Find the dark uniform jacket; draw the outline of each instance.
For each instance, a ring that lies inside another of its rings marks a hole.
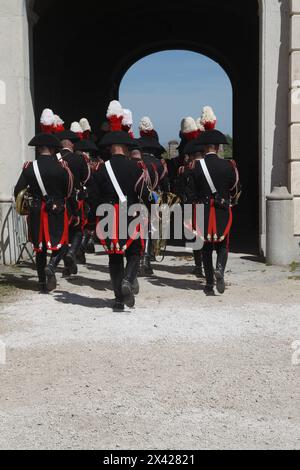
[[[133,161],[126,159],[126,157],[122,155],[113,155],[110,160],[111,165],[120,186],[124,194],[127,198],[128,205],[140,202],[139,199],[139,192],[142,188],[140,183],[137,188],[136,186],[142,174],[142,170]],[[114,188],[109,176],[105,165],[102,165],[98,171],[94,172],[94,177],[98,187],[99,195],[98,194],[99,203],[107,203],[118,204],[119,200],[118,196]],[[145,187],[141,198],[147,197],[148,193]]]
[[[149,191],[146,185],[143,185],[142,177],[143,173],[141,168],[133,161],[129,160],[123,155],[113,155],[110,160],[111,165],[117,180],[123,193],[127,198],[128,209],[132,205],[141,202],[140,199],[145,203],[149,200]],[[98,190],[97,205],[104,204],[110,204],[115,206],[115,224],[119,226],[120,219],[119,206],[119,198],[114,188],[109,176],[105,165],[101,165],[98,171],[94,172],[93,174]],[[120,240],[117,233],[113,240],[101,238],[101,234],[97,230],[97,234],[102,244],[109,254],[122,254],[130,245],[134,239],[129,233],[127,239]],[[127,222],[127,227],[134,218],[128,217]],[[138,234],[140,227],[137,227]]]
[[[84,201],[87,196],[84,191],[83,188],[85,184],[88,180],[91,174],[89,166],[82,153],[74,153],[67,149],[63,149],[60,153],[61,153],[62,159],[67,163],[70,170],[73,175],[74,181],[74,189],[73,193],[68,202],[68,210],[69,220],[72,221],[74,217],[80,217],[80,224],[77,229],[83,230],[87,222],[88,206]]]
[[[207,241],[214,242],[218,242],[223,241],[230,231],[232,223],[232,210],[230,206],[231,200],[231,191],[236,183],[236,174],[233,166],[230,161],[222,159],[216,154],[209,154],[204,158],[209,172],[218,194],[217,198],[213,196],[212,192],[202,169],[200,161],[196,160],[193,170],[189,171],[186,190],[188,202],[204,203],[204,234],[203,238]],[[220,206],[220,200],[222,203]]]
[[[62,149],[61,154],[63,159],[68,165],[74,177],[74,189],[80,190],[83,184],[88,180],[90,173],[88,164],[85,159],[83,155],[79,153],[73,153],[67,149]]]
[[[60,249],[61,246],[68,243],[66,208],[66,199],[71,189],[69,175],[65,168],[59,163],[56,156],[51,156],[46,155],[36,157],[41,177],[47,193],[47,198],[43,197],[42,193],[34,173],[33,162],[27,162],[24,166],[23,170],[15,188],[14,194],[16,198],[20,191],[28,187],[30,193],[33,198],[28,219],[29,231],[29,235],[36,251],[42,250],[42,245],[46,244],[48,249],[55,250]]]
[[[163,192],[168,192],[169,190],[169,183],[167,167],[163,164],[162,160],[149,153],[144,153],[142,157],[144,162],[146,165],[148,169],[151,178],[154,177],[152,172],[157,172],[158,178],[158,180],[157,187],[153,189],[159,190]]]

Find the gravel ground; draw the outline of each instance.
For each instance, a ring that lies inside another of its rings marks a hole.
[[[231,255],[227,273],[228,289],[224,296],[204,297],[202,283],[191,275],[192,262],[188,254],[170,252],[164,262],[156,266],[154,278],[141,280],[141,290],[135,309],[113,314],[110,307],[112,296],[105,255],[88,255],[88,265],[80,268],[80,274],[70,281],[59,279],[58,291],[48,296],[37,295],[34,273],[30,266],[0,270],[0,339],[6,346],[6,364],[0,364],[1,385],[0,390],[0,449],[296,449],[300,449],[300,367],[292,363],[292,343],[300,338],[300,288],[299,273],[291,273],[288,269],[265,266],[253,257],[239,254]]]

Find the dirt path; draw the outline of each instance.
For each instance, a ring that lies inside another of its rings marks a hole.
[[[61,279],[57,292],[49,296],[41,296],[32,290],[35,285],[34,272],[28,267],[2,271],[2,287],[14,284],[13,296],[0,297],[0,340],[6,344],[7,362],[0,366],[0,419],[1,423],[0,448],[53,449],[140,449],[167,448],[171,449],[230,448],[300,448],[300,367],[292,364],[292,343],[300,338],[300,281],[286,269],[267,267],[252,258],[232,254],[227,278],[230,285],[225,295],[205,298],[200,282],[191,275],[191,261],[171,253],[162,264],[157,266],[155,278],[141,281],[141,291],[135,310],[116,314],[110,308],[112,297],[105,256],[89,256],[87,266],[80,268],[80,275],[69,282]]]

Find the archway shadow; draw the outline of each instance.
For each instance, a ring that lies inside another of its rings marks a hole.
[[[4,273],[0,275],[0,286],[2,285],[3,286],[14,287],[21,290],[28,291],[37,291],[38,289],[38,284],[37,280],[32,280],[32,276],[23,274],[17,275],[19,276],[12,274],[6,274]]]
[[[84,265],[88,270],[95,271],[96,271],[109,274],[109,270],[108,266],[104,265],[93,264],[93,263],[88,262]],[[79,265],[78,265],[79,267],[81,266]]]
[[[163,272],[168,272],[172,274],[183,275],[192,275],[192,272],[194,265],[193,261],[191,261],[190,265],[186,266],[173,266],[161,263],[162,264],[156,264],[155,261],[152,265],[154,271]]]
[[[266,262],[265,258],[262,256],[254,256],[248,255],[250,256],[241,256],[240,259],[243,260],[250,261],[256,263],[265,264]]]
[[[202,285],[200,280],[191,280],[175,279],[163,277],[152,277],[146,278],[148,282],[155,286],[160,287],[171,287],[175,289],[186,290],[190,290],[203,291],[204,289],[204,285],[203,283]]]
[[[56,301],[64,304],[68,304],[80,306],[87,308],[99,309],[110,308],[112,307],[112,300],[106,299],[96,298],[92,298],[73,293],[70,293],[66,291],[56,291],[53,296]]]
[[[75,277],[71,277],[66,279],[67,282],[75,286],[82,287],[89,287],[97,291],[113,290],[112,289],[111,281],[107,280],[101,280],[83,277],[84,276],[77,276]]]

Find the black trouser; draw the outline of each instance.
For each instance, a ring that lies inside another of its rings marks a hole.
[[[215,248],[217,255],[217,259],[216,268],[224,275],[228,258],[228,241],[226,237],[223,242],[219,243],[205,243],[203,249],[202,254],[206,280],[206,284],[209,286],[214,286],[214,278],[213,257],[213,252]]]
[[[202,249],[200,250],[194,250],[193,252],[195,264],[196,267],[202,268]]]
[[[75,257],[76,255],[76,254],[80,247],[83,239],[83,234],[82,230],[81,225],[75,226],[77,227],[71,226],[69,230],[69,235],[70,247],[69,252],[70,250]]]
[[[36,266],[38,277],[40,283],[46,283],[45,269],[47,265],[47,249],[46,245],[43,245],[43,251],[39,253],[36,253]],[[53,269],[54,273],[59,263],[65,254],[67,248],[68,247],[64,246],[59,250],[57,251],[53,251],[51,255],[49,265],[49,266]]]
[[[136,278],[137,278],[140,260],[141,248],[140,240],[135,240],[126,251],[125,255],[127,262],[124,268],[124,255],[114,254],[109,256],[109,269],[115,295],[116,300],[123,302],[122,287],[122,281],[125,279],[129,281],[132,285]]]

